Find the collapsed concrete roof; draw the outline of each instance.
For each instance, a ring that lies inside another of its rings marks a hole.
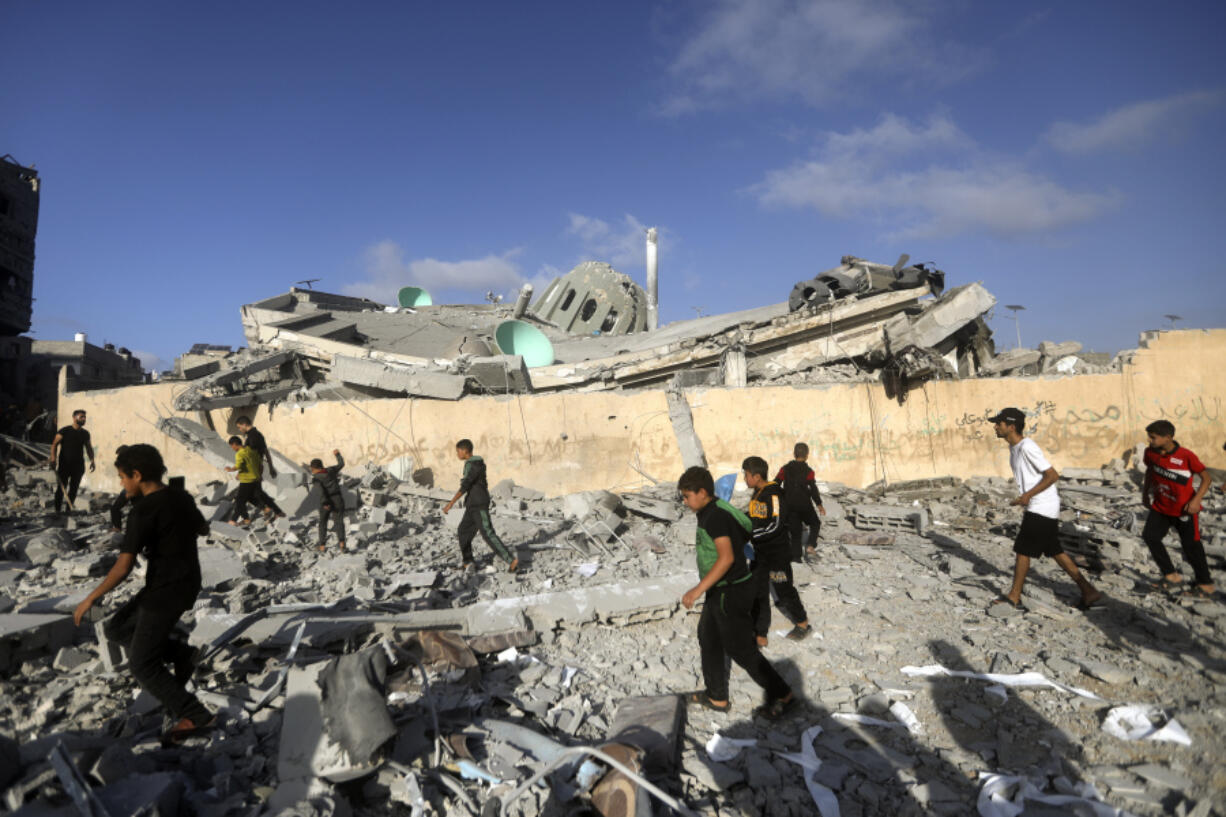
[[[978,282],[943,291],[945,273],[901,260],[891,267],[846,255],[840,265],[795,286],[788,302],[676,322],[647,331],[644,290],[606,264],[588,261],[553,282],[529,310],[524,297],[519,304],[388,306],[366,299],[299,288],[240,308],[249,351],[232,357],[177,398],[176,408],[190,410],[273,402],[298,394],[302,399],[343,396],[337,388],[371,396],[405,395],[454,400],[466,394],[644,387],[679,379],[680,385],[740,385],[769,381],[837,363],[851,363],[871,377],[885,376],[901,384],[930,378],[972,376],[991,361],[995,352],[983,316],[996,301]]]

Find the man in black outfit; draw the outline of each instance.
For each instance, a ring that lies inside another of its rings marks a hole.
[[[55,514],[61,513],[62,501],[66,490],[70,511],[77,495],[81,480],[85,472],[84,454],[88,452],[90,472],[95,471],[95,459],[89,432],[84,429],[87,413],[83,410],[77,410],[72,413],[73,424],[60,429],[54,438],[51,447],[49,462],[52,468],[56,471],[58,483],[54,501]]]
[[[262,433],[252,425],[250,418],[246,416],[240,416],[235,421],[235,425],[244,436],[246,446],[252,449],[260,457],[261,465],[260,477],[256,482],[254,493],[255,501],[262,504],[266,509],[270,509],[275,516],[286,516],[282,510],[267,492],[262,488],[262,477],[265,472],[274,479],[277,474],[266,440]]]
[[[800,562],[804,557],[816,558],[816,545],[821,525],[818,515],[826,515],[816,483],[815,473],[807,464],[809,448],[804,442],[797,442],[794,447],[794,459],[780,469],[775,480],[783,488],[786,514],[786,522],[791,538],[791,561]],[[810,533],[802,551],[803,530],[806,526]]]
[[[792,640],[802,640],[811,633],[805,610],[795,587],[789,552],[789,535],[783,523],[783,492],[776,483],[767,480],[768,464],[762,457],[752,456],[742,461],[743,476],[747,486],[754,492],[748,508],[748,515],[753,524],[750,537],[755,553],[755,580],[759,583],[758,596],[754,606],[755,633],[760,646],[766,646],[771,617],[770,598],[773,589],[778,607],[794,625],[786,637]]]
[[[202,584],[195,538],[206,533],[208,526],[191,496],[181,489],[162,484],[166,468],[158,449],[146,444],[131,445],[118,455],[115,464],[121,483],[130,498],[141,500],[133,505],[118,559],[101,583],[75,608],[74,621],[78,626],[94,604],[128,577],[138,554],[144,555],[147,565],[145,587],[123,605],[103,624],[107,638],[127,646],[132,675],[140,686],[158,700],[177,723],[163,735],[163,743],[177,743],[214,723],[214,717],[185,686],[193,670],[191,649],[186,643],[171,640],[171,633],[182,614],[193,607]],[[166,664],[173,663],[174,673],[167,669]]]

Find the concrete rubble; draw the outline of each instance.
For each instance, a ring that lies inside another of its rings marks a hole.
[[[175,397],[175,410],[204,412],[219,408],[393,396],[456,400],[468,395],[635,388],[671,383],[675,386],[819,383],[849,380],[883,380],[901,401],[912,388],[928,380],[1011,374],[1076,374],[1103,370],[1107,362],[1081,353],[1078,343],[1043,343],[1038,350],[1012,349],[998,356],[986,321],[997,301],[979,282],[945,289],[945,273],[923,264],[908,265],[906,255],[892,267],[845,255],[839,266],[796,284],[787,302],[651,327],[647,320],[649,298],[633,280],[600,262],[585,262],[556,280],[529,307],[530,289],[525,289],[515,305],[435,305],[418,290],[400,306],[299,288],[240,308],[249,347],[176,371],[191,384]]]
[[[592,814],[810,815],[817,797],[833,796],[842,815],[973,814],[982,790],[1028,799],[1027,814],[1090,813],[1088,784],[1107,807],[1135,815],[1226,815],[1223,720],[1226,709],[1226,605],[1148,591],[1155,572],[1138,534],[1144,523],[1136,472],[1117,460],[1096,469],[1068,469],[1062,482],[1061,538],[1108,599],[1104,609],[1074,611],[1075,588],[1051,562],[1037,564],[1026,587],[1027,613],[988,604],[1007,585],[1020,510],[1007,505],[1016,491],[1006,479],[947,477],[857,488],[823,483],[825,510],[817,562],[796,565],[797,584],[817,634],[802,642],[787,641],[777,611],[767,652],[804,701],[769,725],[749,715],[759,692],[740,670],[732,670],[732,715],[683,708],[677,693],[702,687],[694,615],[679,607],[680,595],[694,583],[692,514],[683,513],[672,482],[633,494],[594,491],[549,499],[506,480],[494,487],[493,520],[524,566],[508,576],[478,542],[478,571],[461,574],[454,536],[440,510],[445,493],[375,467],[354,466],[343,475],[354,509],[348,513],[349,550],[319,553],[311,512],[243,529],[224,524],[225,486],[208,486],[196,496],[214,531],[200,543],[205,588],[182,628],[202,659],[192,682],[204,703],[220,713],[220,727],[176,750],[160,748],[161,714],[130,680],[121,651],[96,640],[95,626],[73,628],[70,611],[113,562],[117,543],[105,513],[111,496],[82,492],[79,515],[49,520],[54,478],[39,469],[14,470],[0,501],[0,789],[5,809],[21,815],[66,815],[100,807],[113,817],[148,811],[161,815]],[[1123,739],[1103,730],[1109,709],[1142,706],[1156,726],[1177,724],[1189,743]],[[1215,491],[1201,520],[1211,567],[1220,578],[1226,566],[1223,496]],[[143,584],[142,568],[89,617],[92,625]],[[186,445],[210,448],[207,429],[177,422],[167,429]],[[301,489],[300,472],[290,463],[272,484],[285,497]],[[1081,802],[1069,812],[1042,803]]]

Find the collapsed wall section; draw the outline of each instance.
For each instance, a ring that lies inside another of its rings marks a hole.
[[[1032,418],[1027,430],[1045,450],[1057,468],[1099,467],[1144,443],[1144,426],[1155,419],[1171,419],[1181,443],[1195,450],[1210,467],[1226,468],[1221,439],[1226,377],[1218,362],[1226,355],[1226,330],[1163,332],[1135,351],[1119,373],[927,382],[911,392],[904,404],[889,398],[880,383],[856,383],[814,387],[701,388],[685,390],[696,433],[715,474],[736,473],[744,456],[755,453],[774,465],[790,458],[793,443],[806,440],[812,449],[810,462],[822,478],[861,487],[885,478],[893,481],[945,475],[1009,475],[1007,451],[985,420],[1004,405],[1021,407]],[[671,482],[684,467],[664,390],[467,397],[458,402],[422,399],[375,399],[268,406],[213,410],[207,417],[220,436],[232,433],[233,416],[249,413],[273,447],[300,464],[339,447],[353,468],[411,455],[417,467],[431,469],[439,486],[457,485],[461,468],[454,451],[455,440],[468,436],[489,462],[492,480],[509,479],[552,496],[586,489],[632,490],[656,480]],[[172,411],[175,383],[67,395],[60,403],[65,413],[78,407],[88,410],[95,447],[104,465],[119,443],[151,442],[163,450],[172,474],[185,475],[191,485],[225,477],[215,466],[157,430],[159,416],[200,417]],[[102,490],[114,488],[113,468],[86,475],[87,486]]]

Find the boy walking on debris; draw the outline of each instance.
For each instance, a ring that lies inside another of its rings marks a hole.
[[[783,490],[786,515],[785,522],[791,541],[791,561],[801,561],[803,529],[807,527],[810,534],[802,556],[812,559],[816,557],[816,545],[822,524],[817,514],[824,516],[826,512],[818,490],[814,471],[807,464],[809,448],[803,441],[794,445],[794,460],[781,467],[775,479]]]
[[[61,513],[62,501],[66,492],[70,511],[73,507],[85,469],[84,454],[88,454],[90,472],[95,471],[95,459],[89,433],[84,427],[86,423],[86,411],[77,409],[72,415],[72,425],[61,428],[53,439],[48,462],[57,474],[57,488],[54,499],[54,510],[57,515]]]
[[[334,526],[341,550],[345,550],[344,499],[338,475],[345,463],[339,450],[333,450],[337,465],[324,468],[321,458],[312,459],[309,465],[312,476],[312,491],[317,492],[319,501],[319,551],[324,552],[327,536],[327,526],[329,518],[334,516],[335,520]]]
[[[214,723],[214,716],[184,687],[193,670],[192,649],[184,642],[171,640],[171,634],[181,615],[193,606],[202,584],[196,541],[208,528],[192,497],[181,489],[165,485],[162,481],[166,469],[159,451],[151,445],[136,444],[118,453],[115,464],[122,485],[130,498],[141,500],[133,505],[117,561],[100,584],[75,608],[73,619],[78,627],[93,605],[127,578],[139,553],[146,558],[146,585],[129,601],[119,607],[103,626],[107,639],[126,645],[132,674],[137,683],[159,701],[176,723],[163,736],[163,743],[176,743]],[[173,674],[166,666],[168,662],[174,666]]]
[[[1142,536],[1163,577],[1156,586],[1161,589],[1178,589],[1183,581],[1181,574],[1176,570],[1162,541],[1173,526],[1178,533],[1184,559],[1194,570],[1194,584],[1185,594],[1202,598],[1211,598],[1215,590],[1200,535],[1199,520],[1203,497],[1208,493],[1212,480],[1204,465],[1195,454],[1174,440],[1175,426],[1168,421],[1159,419],[1146,427],[1149,444],[1144,456],[1146,471],[1142,497],[1144,504],[1150,511],[1143,530]],[[1194,490],[1191,483],[1194,474],[1200,474],[1200,486]]]
[[[1020,495],[1010,504],[1026,508],[1014,546],[1016,556],[1013,583],[1008,593],[995,600],[992,604],[1005,603],[1020,608],[1023,586],[1032,558],[1050,555],[1078,586],[1081,596],[1076,608],[1084,611],[1100,605],[1103,596],[1086,579],[1072,560],[1063,550],[1058,540],[1060,500],[1055,486],[1059,476],[1032,439],[1022,436],[1026,417],[1018,408],[1006,408],[987,420],[993,423],[996,436],[1010,445],[1010,466]]]
[[[231,436],[227,442],[235,453],[235,466],[225,468],[226,472],[236,472],[239,484],[231,519],[241,525],[249,524],[250,520],[247,515],[247,504],[263,505],[265,513],[271,513],[272,509],[267,504],[267,498],[260,489],[261,462],[259,456],[237,436]]]
[[[456,443],[457,458],[465,463],[460,488],[442,510],[446,514],[462,496],[467,495],[464,513],[457,530],[462,557],[462,570],[470,570],[473,566],[472,542],[478,530],[487,544],[498,556],[508,563],[508,572],[515,573],[519,565],[519,559],[511,554],[494,529],[489,513],[490,500],[485,463],[482,457],[473,454],[473,443],[467,439],[462,439]]]
[[[284,512],[264,490],[262,486],[262,478],[265,470],[270,477],[276,477],[276,471],[265,439],[261,432],[253,426],[249,417],[241,416],[235,420],[236,427],[244,436],[246,445],[259,457],[260,472],[256,481],[258,495],[266,508],[270,509],[275,516],[285,516]]]
[[[793,582],[788,533],[783,524],[783,492],[777,483],[768,481],[768,463],[760,457],[750,456],[743,461],[742,467],[745,483],[754,493],[748,507],[748,514],[753,526],[750,536],[755,554],[754,572],[762,571],[763,577],[758,580],[758,597],[755,603],[755,633],[760,646],[766,646],[771,615],[770,608],[770,596],[773,589],[779,608],[794,625],[786,637],[792,640],[802,640],[811,632],[805,611]]]
[[[696,554],[700,582],[682,596],[683,607],[691,609],[700,596],[706,595],[697,631],[705,690],[689,694],[685,701],[720,712],[728,712],[730,708],[728,689],[728,658],[740,665],[766,693],[766,702],[754,712],[768,719],[779,718],[794,700],[792,690],[762,654],[755,640],[753,610],[755,588],[743,549],[753,525],[748,518],[726,502],[715,497],[713,478],[707,469],[695,466],[685,470],[678,483],[683,502],[697,517]]]

